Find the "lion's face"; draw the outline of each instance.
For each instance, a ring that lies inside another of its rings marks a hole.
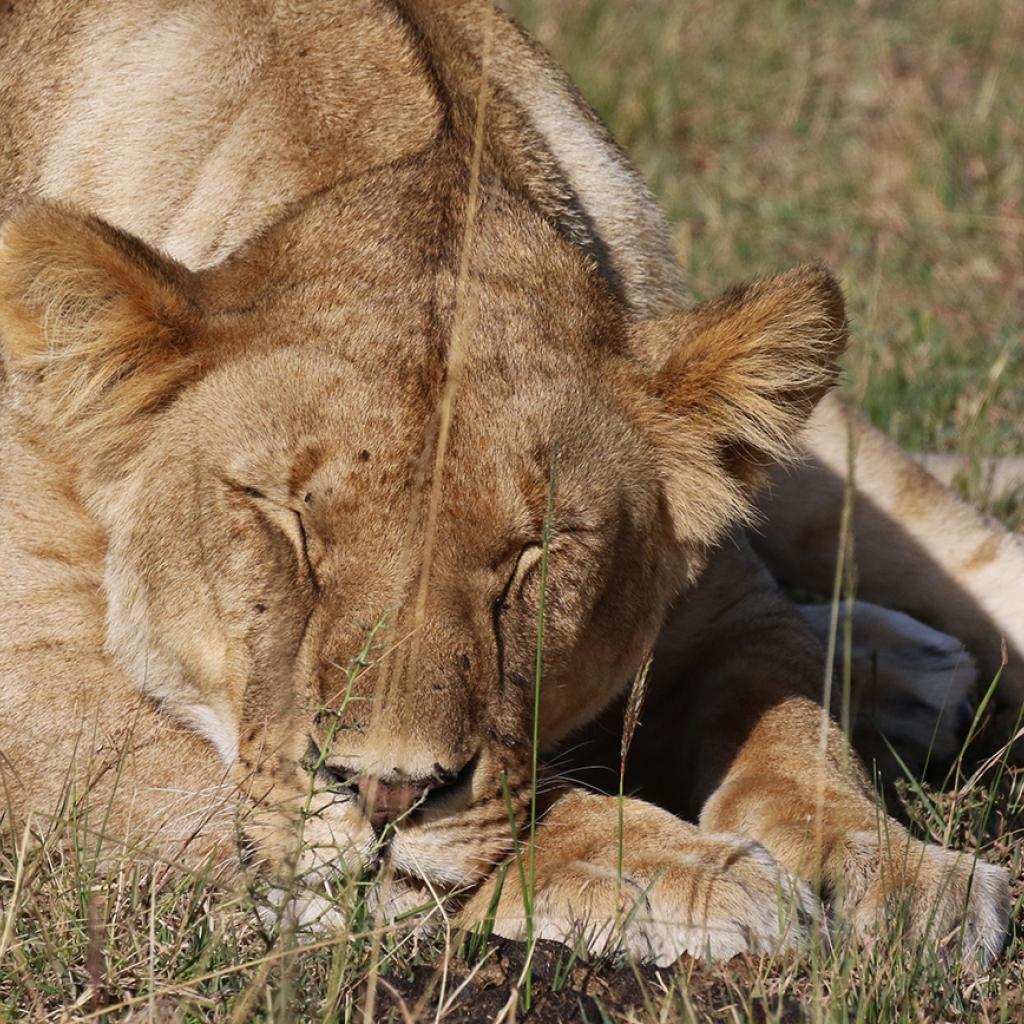
[[[440,494],[432,496],[431,417],[419,403],[390,400],[388,383],[313,347],[295,347],[216,373],[196,386],[159,428],[160,439],[120,501],[108,568],[109,591],[117,597],[111,635],[123,660],[148,688],[233,695],[210,730],[229,758],[252,743],[267,717],[292,713],[301,724],[301,743],[325,758],[320,781],[333,785],[361,775],[435,785],[418,818],[501,795],[502,771],[518,789],[528,774],[538,633],[544,594],[542,732],[554,740],[591,716],[619,690],[652,640],[680,567],[659,500],[655,460],[640,430],[596,376],[584,390],[562,378],[524,380],[522,394],[500,396],[468,379],[449,436]],[[545,560],[543,533],[550,493],[552,531]],[[507,838],[507,819],[490,822]],[[636,477],[616,470],[621,464],[638,468]],[[203,530],[182,529],[182,522],[203,523]]]
[[[387,245],[332,227],[330,252],[343,251],[350,272],[323,258],[324,214],[296,219],[269,248],[197,277],[98,224],[52,206],[27,207],[6,226],[0,251],[0,326],[9,374],[36,418],[50,423],[81,470],[79,485],[106,525],[110,649],[140,687],[211,739],[227,761],[253,766],[270,756],[311,766],[314,787],[338,792],[324,814],[356,860],[370,856],[371,831],[391,823],[390,857],[402,872],[450,884],[471,879],[505,850],[510,832],[506,796],[518,815],[529,790],[537,672],[542,745],[557,741],[596,715],[629,682],[655,638],[669,603],[700,569],[706,548],[742,513],[763,465],[784,446],[829,381],[844,329],[841,301],[828,275],[811,269],[773,279],[660,323],[635,324],[585,258],[538,219],[483,210],[475,255],[462,277],[405,223],[407,241]]]

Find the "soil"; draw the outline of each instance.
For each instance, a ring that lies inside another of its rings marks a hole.
[[[500,1019],[533,1024],[562,1024],[566,1022],[601,1023],[660,1019],[669,993],[676,1010],[671,1019],[702,1021],[734,1021],[737,988],[743,989],[745,979],[753,986],[758,961],[738,959],[730,963],[727,977],[697,960],[684,958],[670,969],[609,962],[572,963],[566,946],[552,942],[538,941],[533,957],[529,993],[521,982],[527,949],[522,943],[496,939],[475,966],[460,959],[450,959],[442,991],[442,973],[436,964],[415,966],[407,976],[378,979],[375,1019],[400,1024],[435,1020],[439,1002],[446,1008],[440,1018],[447,1024],[482,1024]],[[806,1018],[806,1008],[794,999],[768,1007],[754,1000],[752,1020],[769,1019],[795,1023]]]

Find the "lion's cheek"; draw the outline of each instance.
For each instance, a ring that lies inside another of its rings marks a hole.
[[[307,886],[336,879],[341,875],[358,877],[375,862],[378,842],[365,817],[354,803],[328,793],[317,793],[307,800],[293,799],[289,805],[282,805],[280,792],[272,792],[263,800],[248,807],[240,824],[259,866],[267,870],[271,877],[295,877]]]

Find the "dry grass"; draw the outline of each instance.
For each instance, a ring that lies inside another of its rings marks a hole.
[[[847,385],[877,423],[911,447],[983,453],[1024,452],[1018,425],[1024,409],[1024,6],[1014,0],[821,0],[514,0],[509,5],[562,60],[651,180],[676,223],[676,244],[698,295],[710,295],[731,281],[822,257],[842,272],[855,329]],[[358,890],[349,896],[349,929],[312,948],[265,932],[254,909],[261,895],[245,887],[216,891],[204,879],[128,865],[100,871],[72,822],[51,843],[28,849],[9,836],[0,848],[0,1020],[361,1021],[367,976],[377,976],[377,1017],[399,1021],[494,1020],[504,1006],[523,1019],[523,997],[508,1002],[509,986],[523,971],[522,950],[500,944],[476,943],[460,957],[458,936],[418,937],[399,927],[378,932]],[[1024,943],[1021,938],[1024,776],[995,763],[976,785],[941,794],[907,784],[905,808],[921,834],[982,850],[1015,874],[1015,934],[1005,959],[980,980],[942,967],[932,956],[821,947],[792,962],[744,961],[710,967],[693,960],[661,973],[608,963],[586,967],[569,951],[542,948],[533,958],[530,1020],[915,1022],[1024,1020]],[[999,508],[1012,525],[1024,522],[1023,502]]]
[[[260,883],[212,887],[204,877],[127,862],[98,870],[93,858],[95,843],[69,818],[47,842],[26,847],[8,838],[0,849],[0,1021],[360,1021],[364,1019],[371,976],[377,1010],[370,1019],[400,1022],[530,1020],[634,1021],[817,1022],[892,1024],[966,1020],[1017,1024],[1024,1016],[1021,982],[1024,943],[1016,933],[1005,958],[980,978],[955,960],[946,968],[930,948],[901,953],[883,942],[868,952],[841,941],[814,943],[801,957],[746,959],[711,965],[689,957],[667,971],[645,968],[610,956],[589,964],[572,949],[542,942],[537,948],[451,933],[434,913],[435,931],[426,935],[401,924],[381,926],[366,903],[366,890],[351,886],[337,898],[347,925],[336,933],[300,941],[292,934],[265,930],[256,909],[268,905]],[[984,853],[985,858],[1009,865],[1015,876],[1015,919],[1021,920],[1023,885],[1024,774],[995,764],[975,783],[947,793],[906,785],[906,808],[920,835]]]

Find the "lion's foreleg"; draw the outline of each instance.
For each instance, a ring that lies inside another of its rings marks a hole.
[[[943,952],[962,949],[983,964],[998,955],[1005,939],[1009,910],[1008,872],[967,855],[915,840],[870,798],[854,755],[842,735],[813,702],[794,697],[767,708],[741,744],[726,776],[704,805],[700,825],[715,832],[727,830],[752,836],[795,873],[818,884],[835,909],[838,925],[866,944],[889,937],[913,949],[927,941]]]
[[[904,923],[897,937],[911,946],[926,941],[937,944],[953,932],[984,963],[1000,951],[1005,935],[1010,900],[1006,872],[962,854],[919,842],[883,811],[848,740],[824,710],[820,687],[825,677],[823,652],[785,596],[757,584],[757,564],[745,563],[741,553],[728,552],[711,568],[707,596],[742,593],[737,576],[754,574],[744,599],[703,611],[700,624],[674,634],[671,623],[658,653],[646,723],[636,739],[640,763],[663,794],[673,777],[682,791],[692,779],[697,790],[681,799],[701,803],[700,824],[704,831],[747,835],[767,848],[782,865],[819,886],[832,905],[839,923],[866,943],[884,935],[894,918]]]

